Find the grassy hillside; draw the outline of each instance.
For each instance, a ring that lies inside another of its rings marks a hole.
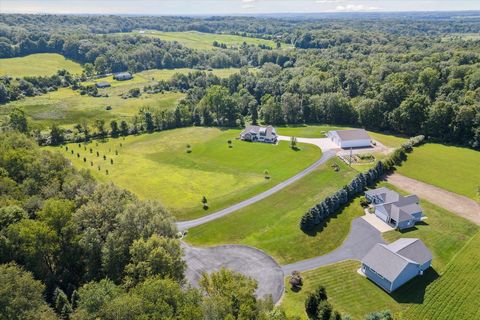
[[[111,83],[112,87],[104,89],[99,89],[99,93],[107,97],[93,97],[86,95],[80,95],[80,93],[69,88],[63,88],[45,95],[27,98],[7,104],[0,109],[0,114],[7,114],[12,108],[17,107],[24,110],[30,119],[33,128],[44,128],[54,123],[63,126],[70,127],[84,120],[91,123],[98,119],[103,119],[107,121],[114,119],[127,119],[137,115],[140,108],[145,107],[160,109],[174,108],[179,100],[184,97],[184,93],[170,92],[162,94],[148,94],[144,93],[138,98],[123,99],[121,95],[133,88],[138,88],[142,90],[144,86],[152,84],[157,81],[170,79],[176,73],[187,73],[194,70],[190,69],[175,69],[171,70],[149,70],[135,74],[133,79],[128,81],[115,81],[111,76],[84,83],[84,85],[106,80]],[[211,72],[220,77],[226,77],[240,70],[231,68],[229,69],[215,69]],[[107,106],[111,106],[111,110],[106,110]]]
[[[431,143],[415,148],[414,152],[408,155],[408,160],[402,166],[397,169],[397,172],[408,177],[419,180],[468,197],[480,201],[478,195],[480,184],[480,172],[479,168],[480,160],[480,152],[465,148],[435,144]]]
[[[287,281],[285,294],[282,305],[290,315],[304,314],[304,301],[308,292],[314,290],[317,286],[322,285],[326,287],[330,302],[341,312],[351,314],[354,319],[362,319],[365,314],[375,311],[389,309],[400,319],[421,319],[412,315],[415,311],[427,319],[438,319],[422,309],[427,308],[433,308],[434,300],[438,307],[442,303],[432,297],[440,293],[447,296],[448,287],[456,276],[456,272],[451,272],[451,264],[459,259],[456,255],[478,232],[479,228],[470,222],[430,203],[422,200],[421,204],[428,218],[425,224],[419,224],[416,228],[403,232],[393,231],[383,234],[386,241],[391,242],[403,237],[416,237],[421,238],[433,253],[433,267],[423,277],[414,279],[390,295],[370,281],[356,273],[361,263],[357,261],[346,261],[323,267],[303,273],[305,285],[300,292],[291,292]],[[471,279],[473,287],[478,287],[480,283],[480,277],[473,275]],[[411,305],[413,309],[408,316],[402,317],[403,314]],[[453,312],[445,314],[445,319],[454,319]],[[479,273],[471,267],[467,267],[468,272]],[[439,285],[438,282],[445,283],[445,287],[436,289]],[[468,291],[459,295],[467,298]],[[471,263],[479,268],[479,262]],[[449,282],[441,280],[449,276]],[[452,311],[460,308],[452,306]],[[461,280],[457,283],[466,283]],[[467,317],[462,317],[466,319],[474,319]],[[460,303],[455,298],[456,304]],[[431,302],[432,307],[428,307]]]
[[[147,36],[159,38],[166,41],[176,41],[188,47],[195,49],[207,50],[216,48],[212,45],[214,41],[225,44],[229,47],[237,47],[241,46],[243,42],[256,45],[261,44],[275,48],[277,44],[273,41],[249,37],[245,37],[234,35],[222,34],[204,33],[195,31],[179,32],[165,32],[153,30],[147,30],[143,31],[135,31],[131,33]],[[281,45],[291,47],[285,43]]]
[[[316,146],[302,144],[300,152],[290,149],[287,142],[281,142],[278,146],[268,144],[243,142],[234,139],[240,134],[240,130],[223,130],[215,128],[185,128],[144,135],[113,139],[103,143],[96,142],[86,145],[70,144],[68,153],[64,147],[53,148],[67,155],[77,167],[91,169],[92,174],[102,181],[111,181],[135,193],[141,198],[158,200],[175,213],[178,219],[189,219],[210,213],[216,210],[238,202],[267,189],[297,173],[308,166],[320,157],[321,152]],[[211,208],[207,211],[202,210],[201,199],[205,195]],[[269,171],[270,179],[264,179],[264,169]],[[186,153],[187,143],[191,146],[192,153]],[[227,140],[232,140],[233,148],[228,147]],[[110,158],[115,162],[112,166]],[[108,159],[103,161],[103,155]],[[100,157],[96,156],[98,150]]]
[[[336,160],[332,160],[307,176],[273,195],[265,199],[215,221],[190,229],[186,241],[194,245],[211,245],[235,243],[249,245],[263,250],[274,257],[281,264],[289,263],[327,253],[339,246],[348,234],[352,220],[363,213],[357,202],[353,203],[337,216],[332,218],[324,228],[315,235],[307,235],[299,229],[299,220],[306,210],[343,185],[354,175],[354,171]],[[341,171],[335,172],[331,167],[332,161],[336,161],[341,167]]]
[[[7,75],[13,77],[38,76],[47,76],[55,74],[58,70],[65,69],[74,74],[82,74],[82,67],[77,63],[67,59],[61,55],[50,53],[43,53],[41,54],[33,54],[23,57],[0,59],[0,76]]]

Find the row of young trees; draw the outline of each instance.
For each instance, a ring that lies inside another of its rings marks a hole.
[[[357,175],[346,185],[333,194],[328,196],[319,203],[305,212],[300,221],[300,227],[302,231],[309,233],[316,227],[325,223],[331,217],[336,214],[348,203],[356,197],[364,192],[366,187],[376,184],[383,175],[393,170],[395,166],[400,165],[402,161],[406,160],[407,154],[412,151],[414,146],[417,146],[423,143],[425,138],[424,136],[417,136],[410,139],[385,159],[377,162],[374,167],[363,173]]]
[[[6,319],[188,319],[238,319],[287,320],[282,310],[275,309],[270,298],[258,299],[255,295],[257,285],[256,281],[225,269],[202,277],[199,289],[190,288],[184,278],[185,264],[173,218],[167,210],[157,202],[139,200],[132,194],[111,184],[98,184],[87,171],[76,171],[61,154],[43,151],[29,138],[15,131],[3,131],[0,135],[0,316]]]

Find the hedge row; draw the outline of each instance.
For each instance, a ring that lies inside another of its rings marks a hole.
[[[352,179],[350,183],[346,185],[332,195],[326,197],[323,201],[306,211],[302,217],[300,223],[300,228],[304,231],[309,231],[323,223],[330,217],[337,213],[342,207],[357,196],[363,193],[366,187],[377,183],[385,173],[392,171],[395,167],[401,164],[406,158],[406,154],[412,151],[413,147],[419,145],[424,142],[425,137],[422,135],[411,138],[400,147],[395,150],[390,156],[382,161],[378,161],[375,166],[364,173],[360,173]]]

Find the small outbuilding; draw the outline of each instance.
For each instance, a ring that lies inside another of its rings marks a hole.
[[[95,84],[97,88],[101,89],[102,88],[106,88],[111,87],[111,84],[109,82],[103,81],[101,82],[99,82]]]
[[[133,78],[133,75],[131,73],[127,72],[122,72],[114,75],[113,78],[118,81],[122,81],[129,80]]]
[[[410,280],[424,273],[431,266],[432,254],[420,239],[414,238],[402,238],[388,245],[377,243],[367,254],[362,260],[361,270],[363,274],[387,292],[392,292]]]
[[[337,145],[342,148],[352,148],[371,147],[371,139],[366,130],[362,129],[352,129],[348,130],[336,130],[327,132],[327,137],[331,139]]]

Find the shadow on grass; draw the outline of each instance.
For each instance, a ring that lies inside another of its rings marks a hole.
[[[425,271],[425,272],[422,276],[418,276],[408,282],[397,290],[390,295],[395,301],[399,303],[420,304],[424,302],[425,293],[427,287],[440,277],[440,276],[432,267]]]
[[[294,286],[292,287],[291,285],[290,290],[291,291],[297,293],[301,291],[302,289],[302,287],[300,286]]]
[[[303,232],[309,236],[314,237],[319,233],[321,233],[331,220],[337,218],[338,215],[342,213],[344,208],[343,208],[339,210],[335,213],[336,214],[330,216],[326,219],[321,222],[320,224],[316,225],[315,226],[315,227],[309,230],[304,230],[302,229]]]

